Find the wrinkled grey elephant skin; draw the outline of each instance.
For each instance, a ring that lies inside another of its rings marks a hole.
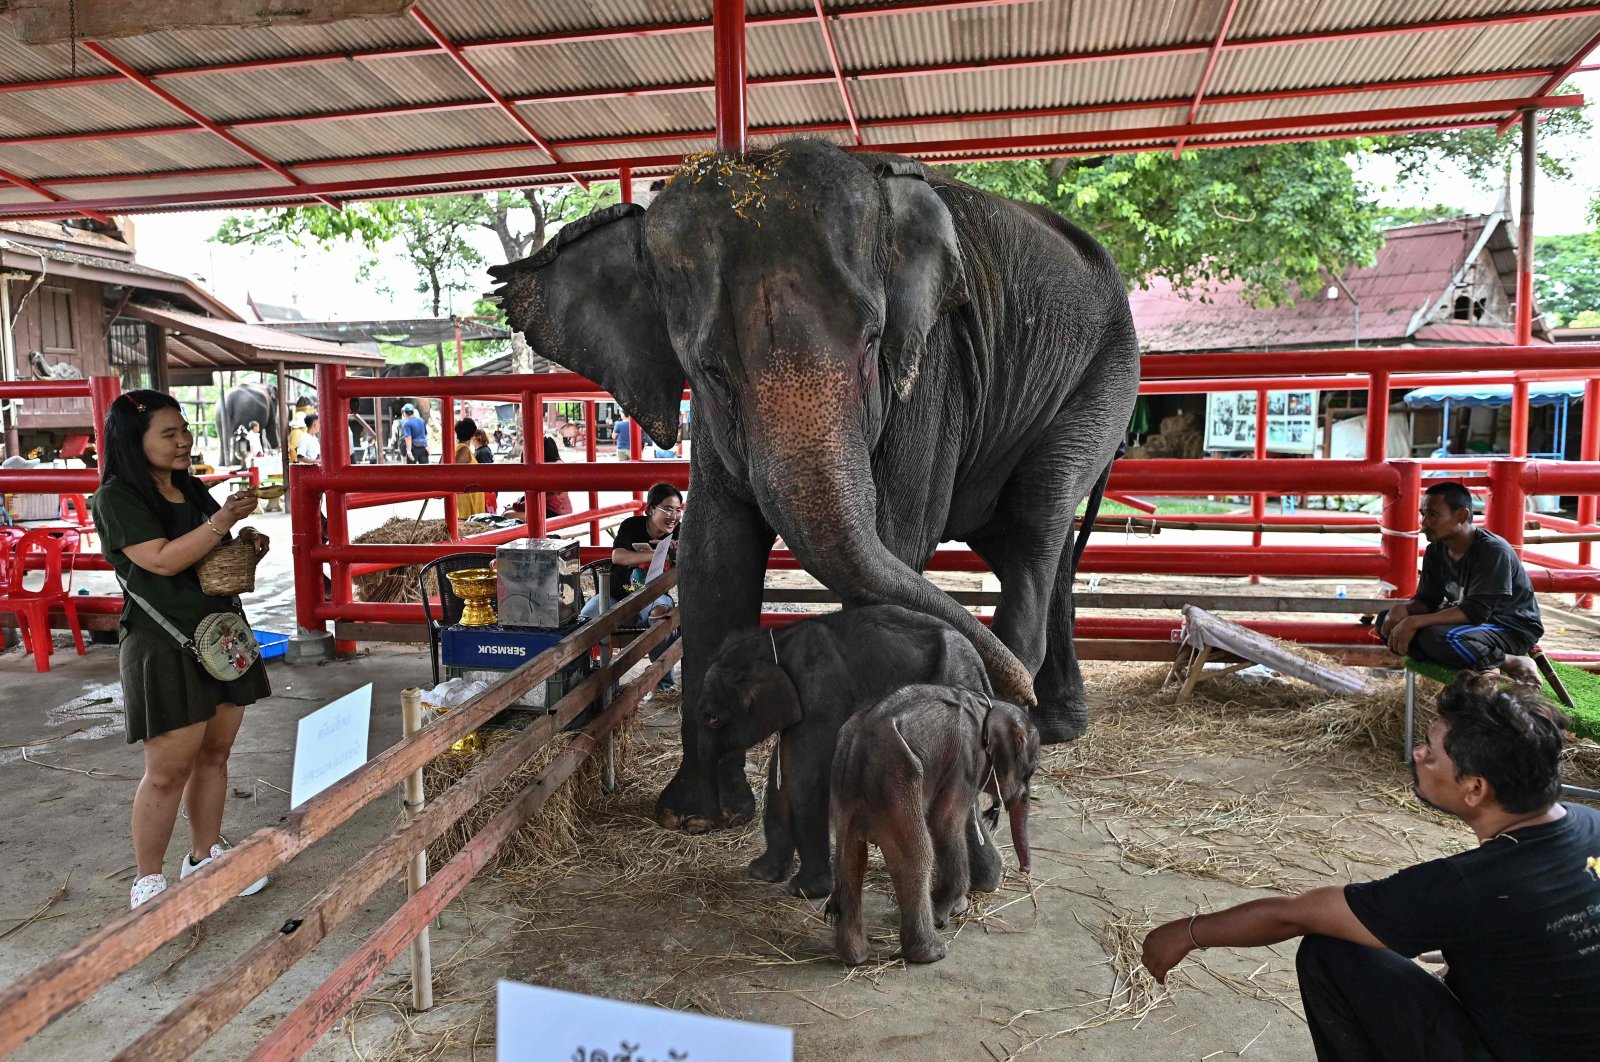
[[[724,642],[756,627],[764,573],[776,533],[806,570],[851,604],[895,604],[941,618],[973,643],[999,695],[1029,706],[1046,742],[1070,741],[1088,724],[1072,638],[1073,513],[1097,488],[1127,424],[1137,390],[1139,355],[1123,283],[1108,255],[1091,237],[1050,211],[979,191],[898,156],[846,152],[820,141],[794,141],[742,157],[700,156],[690,159],[647,209],[624,203],[570,224],[534,256],[493,270],[509,318],[537,352],[600,383],[664,446],[675,441],[684,377],[692,387],[696,420],[690,504],[679,548],[684,661],[683,762],[656,805],[661,824],[699,828],[749,817],[755,800],[736,763],[703,764],[695,743],[706,667]],[[940,541],[967,542],[1000,578],[1003,598],[989,627],[920,575]]]
[[[937,618],[888,605],[846,609],[727,644],[708,668],[700,706],[708,757],[716,760],[733,752],[742,764],[743,751],[778,733],[778,746],[770,761],[764,809],[766,852],[749,866],[752,877],[775,882],[788,877],[797,849],[801,865],[787,887],[795,896],[820,897],[831,891],[828,812],[829,783],[836,739],[842,724],[898,689],[911,683],[931,683],[988,693],[990,688],[980,659],[968,641]],[[975,821],[966,824],[974,833],[972,879],[981,892],[997,888],[1002,871],[992,846],[975,837],[982,825]]]
[[[832,910],[837,917],[836,946],[841,962],[856,966],[867,958],[861,902],[869,842],[880,847],[900,905],[902,955],[907,962],[936,962],[947,950],[936,931],[968,909],[971,823],[980,793],[989,795],[1008,812],[1014,849],[1024,874],[1030,870],[1027,825],[1030,780],[1040,764],[1040,737],[1025,712],[1014,705],[965,690],[914,684],[898,691],[842,727],[832,769],[831,823],[837,842]]]
[[[261,425],[263,438],[267,446],[277,448],[280,444],[278,436],[278,392],[275,384],[242,384],[227,391],[216,406],[215,419],[222,452],[217,455],[217,464],[222,465],[232,463],[233,435],[239,427],[247,427],[253,421]]]

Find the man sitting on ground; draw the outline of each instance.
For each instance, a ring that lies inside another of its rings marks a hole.
[[[1513,548],[1502,538],[1473,524],[1470,493],[1459,483],[1449,481],[1432,484],[1424,494],[1420,526],[1428,544],[1415,597],[1387,611],[1379,630],[1393,652],[1452,668],[1488,670],[1499,667],[1512,680],[1539,685],[1539,677],[1527,654],[1544,633],[1540,610],[1528,577]]]
[[[1414,753],[1415,789],[1421,800],[1464,821],[1477,836],[1478,848],[1410,867],[1380,881],[1315,889],[1299,896],[1269,898],[1160,925],[1145,938],[1142,963],[1159,982],[1194,948],[1265,946],[1303,935],[1296,961],[1302,1001],[1318,1060],[1454,1060],[1524,1062],[1592,1057],[1600,1024],[1600,813],[1582,805],[1558,803],[1564,719],[1535,689],[1521,685],[1501,686],[1493,676],[1463,670],[1438,698],[1439,717]],[[1448,967],[1436,978],[1410,959],[1438,950]]]

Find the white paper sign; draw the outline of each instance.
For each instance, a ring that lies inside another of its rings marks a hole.
[[[674,540],[674,535],[670,534],[660,540],[653,551],[652,558],[646,574],[646,583],[652,581],[664,572]]]
[[[294,758],[291,791],[291,807],[297,807],[365,763],[367,757],[372,685],[368,684],[324,706],[299,721]]]
[[[793,1062],[793,1032],[789,1028],[748,1023],[552,990],[501,979],[497,995],[497,1062],[570,1062],[578,1058],[630,1058],[638,1062]]]

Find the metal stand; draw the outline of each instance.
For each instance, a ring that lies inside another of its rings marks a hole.
[[[605,762],[602,780],[602,789],[605,794],[613,794],[616,789],[616,771],[615,734],[614,729],[606,735]],[[612,658],[612,638],[608,635],[600,641],[599,667],[603,670],[611,665]],[[616,686],[615,682],[604,684],[599,695],[600,710],[603,714],[612,700]]]
[[[1403,763],[1410,765],[1413,761],[1415,701],[1416,687],[1416,673],[1408,667],[1405,671],[1405,695],[1403,751]]]

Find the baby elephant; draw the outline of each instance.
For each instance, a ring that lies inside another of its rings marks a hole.
[[[988,792],[1007,810],[1021,870],[1030,871],[1030,857],[1026,830],[1030,780],[1040,762],[1040,736],[1024,710],[983,694],[941,686],[920,685],[904,687],[841,728],[832,769],[831,818],[836,844],[833,902],[838,917],[836,945],[841,962],[856,966],[868,957],[862,918],[862,891],[869,841],[881,849],[900,904],[902,954],[907,962],[934,962],[946,956],[946,946],[935,929],[967,910],[969,885],[968,823],[974,820],[979,792]],[[930,893],[935,867],[938,883]]]
[[[776,882],[788,877],[797,849],[801,866],[787,886],[792,895],[816,898],[828,894],[834,879],[829,863],[828,784],[839,728],[847,719],[874,706],[891,692],[911,683],[932,683],[989,691],[982,663],[971,643],[940,620],[896,606],[875,604],[824,615],[724,646],[706,673],[701,701],[706,762],[747,749],[776,733],[782,733],[769,767],[764,818],[767,851],[749,866],[753,877]],[[997,888],[1001,874],[1000,860],[981,848],[974,853],[973,878],[980,891]]]

